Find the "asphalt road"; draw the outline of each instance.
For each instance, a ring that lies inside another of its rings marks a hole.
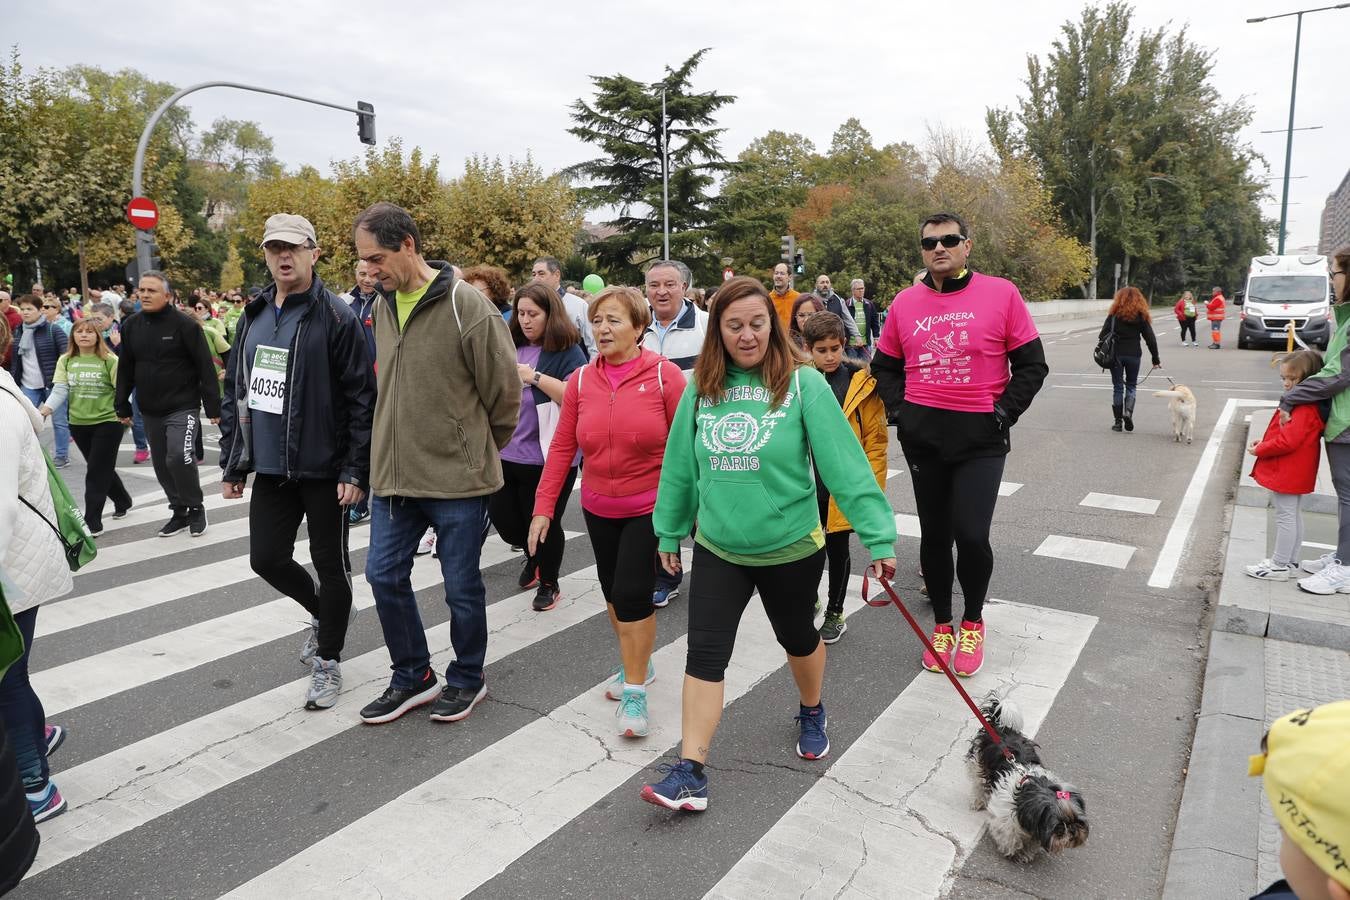
[[[616,657],[577,503],[570,505],[563,605],[538,615],[515,585],[518,558],[494,540],[484,553],[492,626],[487,700],[466,722],[441,726],[416,713],[386,727],[361,726],[355,710],[382,690],[388,663],[373,608],[359,613],[344,650],[345,694],[336,710],[305,714],[299,652],[305,615],[248,571],[245,503],[214,506],[205,538],[153,538],[163,516],[151,504],[101,540],[102,556],[69,597],[42,608],[30,667],[50,714],[71,733],[51,763],[72,810],[44,824],[38,868],[15,897],[264,896],[325,892],[333,896],[625,897],[778,896],[1146,897],[1160,892],[1196,713],[1225,502],[1241,457],[1243,407],[1232,406],[1225,438],[1205,447],[1228,402],[1274,400],[1279,386],[1266,352],[1177,347],[1174,320],[1159,321],[1164,366],[1142,385],[1134,434],[1111,433],[1108,382],[1089,362],[1095,332],[1075,323],[1044,326],[1052,376],[1014,435],[994,527],[996,567],[988,610],[990,662],[968,685],[975,694],[999,689],[1023,705],[1050,767],[1077,784],[1087,799],[1092,836],[1083,849],[1027,865],[1005,861],[982,836],[961,756],[976,725],[942,678],[921,671],[919,646],[895,610],[850,606],[849,631],[830,651],[826,695],[832,749],[828,760],[808,763],[794,756],[796,691],[761,614],[748,613],[728,682],[728,707],[710,759],[711,805],[702,815],[671,815],[638,801],[637,790],[678,739],[678,694],[686,622],[682,598],[658,614],[658,677],[652,688],[653,736],[640,743],[612,737],[611,710],[597,692]],[[898,585],[922,621],[932,622],[918,587],[912,496],[902,456],[893,442],[889,496],[901,520]],[[1165,375],[1193,387],[1200,403],[1193,445],[1173,443],[1164,399]],[[434,650],[448,646],[447,614],[430,559],[413,575]],[[129,441],[122,467],[134,496],[156,489],[148,466],[132,467]],[[363,572],[366,526],[352,530],[354,574]],[[78,495],[79,461],[65,471]],[[358,579],[358,606],[370,596]]]

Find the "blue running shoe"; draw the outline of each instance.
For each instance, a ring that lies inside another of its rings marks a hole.
[[[65,739],[66,735],[66,729],[59,725],[45,724],[44,729],[44,734],[46,745],[46,753],[49,758],[61,746]]]
[[[812,760],[825,758],[829,751],[829,743],[826,731],[827,720],[823,703],[813,708],[801,706],[799,714],[795,717],[800,726],[800,736],[795,750],[799,757]]]
[[[705,811],[708,803],[707,777],[695,775],[691,761],[681,759],[675,764],[661,764],[656,768],[667,777],[656,784],[647,784],[642,788],[641,797],[647,802],[673,810],[694,811]]]
[[[49,781],[47,785],[43,790],[36,793],[27,793],[27,799],[31,813],[35,822],[39,823],[58,815],[66,810],[67,803],[53,782]]]
[[[679,597],[680,593],[678,586],[657,588],[653,593],[652,601],[654,608],[664,608],[668,605],[670,601]]]

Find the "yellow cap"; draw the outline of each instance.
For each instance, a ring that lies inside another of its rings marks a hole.
[[[1350,700],[1331,703],[1309,710],[1298,710],[1275,721],[1265,738],[1265,752],[1249,758],[1249,775],[1264,774],[1264,788],[1281,829],[1322,871],[1346,888],[1350,888]]]

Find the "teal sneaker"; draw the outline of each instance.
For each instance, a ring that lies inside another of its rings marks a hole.
[[[622,699],[625,680],[621,665],[615,667],[612,671],[613,679],[606,688],[605,695],[610,700],[618,701]],[[654,663],[649,659],[647,676],[643,685],[650,685],[655,679]]]
[[[646,737],[649,732],[649,721],[647,707],[647,694],[645,690],[625,689],[623,693],[616,714],[619,735],[625,737]]]

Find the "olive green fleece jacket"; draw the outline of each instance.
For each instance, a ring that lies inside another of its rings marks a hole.
[[[795,372],[782,407],[774,408],[757,372],[728,366],[722,399],[715,403],[699,398],[692,378],[677,408],[666,447],[652,524],[662,552],[676,552],[696,519],[700,536],[719,548],[742,555],[765,554],[794,543],[821,527],[812,457],[824,483],[873,559],[893,558],[897,531],[893,511],[874,477],[870,462],[824,377],[814,368],[802,367]]]
[[[376,344],[377,394],[373,423],[370,483],[374,495],[445,499],[471,498],[491,494],[504,484],[498,451],[509,441],[516,428],[522,392],[513,342],[499,310],[470,285],[453,277],[449,264],[427,261],[439,272],[400,330],[393,295],[379,297],[372,314]]]

